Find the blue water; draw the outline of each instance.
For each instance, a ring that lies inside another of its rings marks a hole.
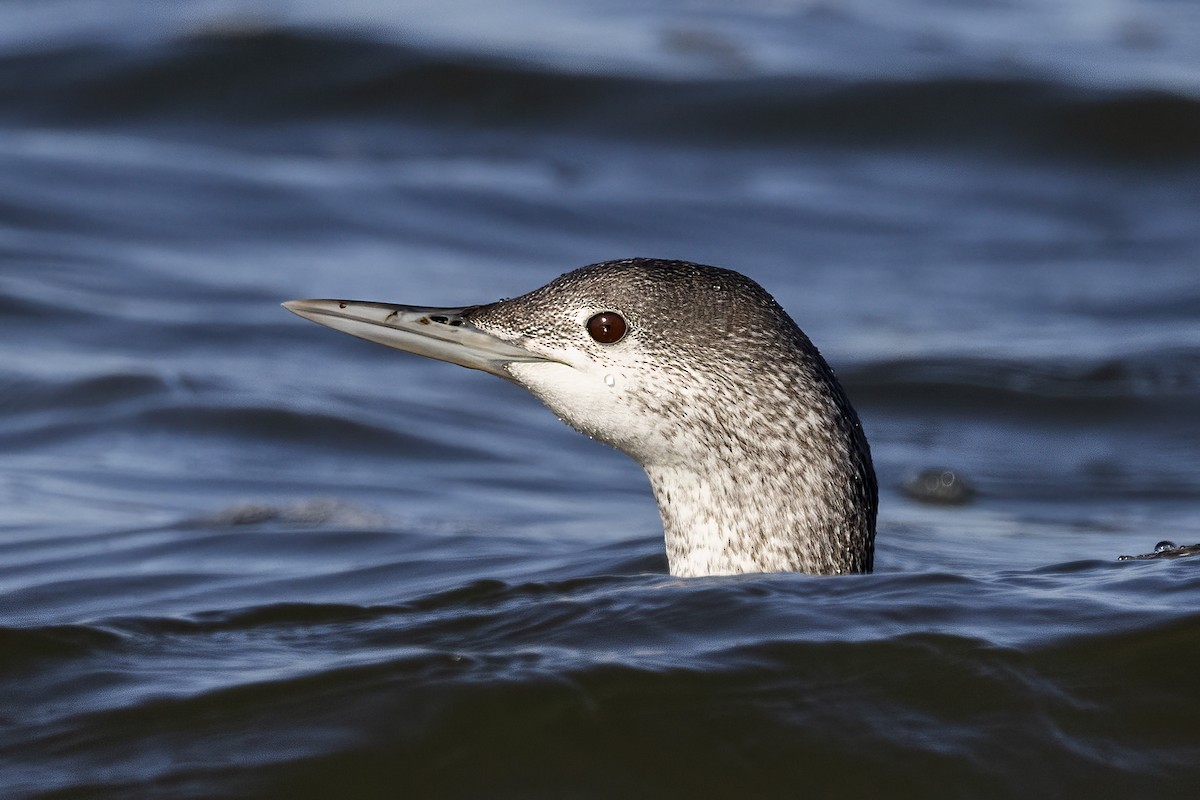
[[[1200,574],[1196,557],[1118,562],[1118,556],[1200,541],[1200,10],[1179,2],[948,4],[943,3],[579,4],[192,3],[12,1],[0,7],[0,795],[7,797],[273,797],[1070,796],[1191,797],[1200,774]],[[701,261],[744,271],[772,292],[832,363],[864,422],[882,487],[875,575],[839,579],[784,575],[679,580],[667,575],[657,511],[637,464],[570,431],[522,390],[491,377],[360,342],[295,319],[277,304],[292,297],[347,297],[426,305],[465,305],[520,294],[584,263],[638,255]],[[919,490],[921,471],[951,471],[972,490],[946,503]]]

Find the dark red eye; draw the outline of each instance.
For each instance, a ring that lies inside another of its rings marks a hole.
[[[591,317],[586,324],[587,329],[592,338],[598,342],[606,344],[614,343],[622,339],[627,330],[627,325],[622,316],[614,312],[601,312]]]

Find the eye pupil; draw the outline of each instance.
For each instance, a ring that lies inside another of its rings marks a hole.
[[[614,312],[601,312],[591,317],[588,321],[586,327],[592,338],[598,342],[606,344],[614,343],[622,339],[628,329],[626,323],[621,315]]]

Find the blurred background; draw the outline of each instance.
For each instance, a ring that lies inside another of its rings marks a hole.
[[[1131,788],[1196,767],[1198,742],[1181,721],[1197,704],[1145,695],[1195,660],[1200,589],[1189,561],[1116,564],[1115,556],[1200,538],[1200,5],[1169,0],[1089,2],[886,0],[719,2],[508,2],[9,0],[0,4],[0,644],[11,734],[0,738],[0,786],[10,794],[52,792],[315,792],[349,769],[389,786],[467,794],[628,791],[614,773],[642,787],[776,791],[799,777],[896,793],[903,764],[921,766],[914,797],[1006,786],[994,769],[1029,778],[1015,739],[1059,765],[1046,790]],[[286,298],[335,297],[456,306],[519,295],[580,264],[632,256],[686,259],[738,269],[768,288],[824,352],[858,409],[872,446],[882,494],[875,578],[836,585],[797,578],[679,585],[666,578],[657,511],[638,465],[568,430],[522,391],[482,374],[413,358],[308,325],[277,307]],[[788,674],[804,697],[831,690],[803,667],[829,656],[804,650],[827,637],[867,642],[873,650],[841,656],[847,682],[878,682],[865,664],[892,664],[896,696],[846,704],[844,718],[746,702],[740,718],[697,701],[722,696],[722,682],[681,689],[675,707],[647,704],[683,672],[777,691]],[[695,719],[677,772],[654,770],[603,731],[711,712],[727,730],[769,732],[774,744],[724,760]],[[1072,684],[1059,679],[1098,653],[1129,647],[1161,656]],[[584,739],[551,711],[577,701],[606,719]],[[1113,682],[1130,688],[1106,723],[1078,717]],[[969,687],[957,698],[907,682],[904,667]],[[955,715],[976,695],[998,697],[979,729]],[[914,655],[911,637],[933,629],[950,642]],[[1037,709],[1006,727],[988,714],[1007,707]],[[860,773],[864,740],[891,755]],[[462,765],[483,763],[502,777],[472,783]],[[555,753],[576,771],[545,778]],[[998,688],[974,679],[1030,671]],[[523,772],[522,741],[544,766]],[[1026,659],[996,667],[997,646]],[[667,620],[711,620],[685,634]],[[1108,641],[1150,627],[1152,640]],[[506,706],[514,685],[533,699]],[[299,709],[281,698],[324,696]]]

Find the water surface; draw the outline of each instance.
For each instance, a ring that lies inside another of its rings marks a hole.
[[[224,3],[75,2],[9,2],[0,13],[0,787],[4,797],[823,796],[1191,796],[1200,770],[1194,666],[1200,656],[1200,560],[1116,561],[1164,540],[1200,543],[1200,14],[1185,3],[969,6],[908,2],[627,8],[615,3],[505,5],[257,3],[231,14]],[[517,295],[581,264],[638,254],[736,267],[761,282],[789,310],[837,370],[868,431],[882,490],[875,575],[832,579],[785,575],[679,580],[667,575],[657,511],[638,465],[568,430],[521,390],[486,375],[409,357],[303,323],[277,307],[285,298],[333,296],[452,306]],[[923,501],[910,482],[928,469],[951,470],[974,490],[954,504]]]

